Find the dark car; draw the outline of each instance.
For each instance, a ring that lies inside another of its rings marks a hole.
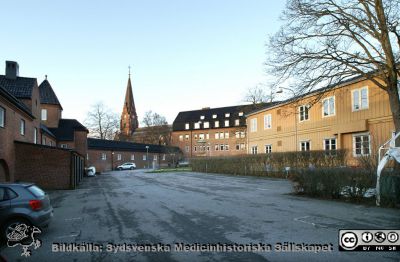
[[[1,238],[6,239],[7,234],[13,231],[17,225],[22,223],[27,225],[34,226],[41,228],[46,227],[50,222],[53,216],[53,209],[50,202],[49,196],[44,191],[34,184],[30,183],[0,183],[0,220]]]

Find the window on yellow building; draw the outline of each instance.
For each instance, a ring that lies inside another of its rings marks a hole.
[[[255,155],[258,153],[258,149],[257,146],[252,146],[251,149],[251,153]]]
[[[264,129],[271,129],[272,127],[272,118],[271,114],[266,114],[268,115],[264,115]]]
[[[370,139],[369,134],[356,134],[358,135],[353,135],[353,155],[356,156],[366,156],[370,154]]]
[[[300,122],[305,121],[309,119],[309,106],[307,105],[303,105],[299,107],[299,120]]]
[[[369,105],[368,96],[368,89],[367,87],[363,87],[363,88],[352,90],[352,110],[355,111],[366,109],[367,109]]]
[[[265,145],[265,153],[267,154],[272,153],[272,145]]]
[[[303,151],[310,151],[310,141],[301,141],[300,144],[300,150]]]
[[[335,97],[333,96],[326,98],[322,101],[323,109],[322,107],[323,112],[323,116],[325,117],[327,116],[331,116],[335,115]]]
[[[250,120],[250,131],[252,132],[256,132],[257,130],[257,118],[254,118]]]

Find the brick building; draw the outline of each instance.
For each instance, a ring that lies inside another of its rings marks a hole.
[[[171,145],[179,147],[182,151],[185,158],[198,157],[202,156],[206,157],[219,156],[225,156],[246,154],[247,146],[247,132],[245,115],[249,112],[261,106],[265,106],[266,104],[260,105],[244,105],[216,108],[204,108],[201,110],[179,112],[173,123],[173,130],[171,136]]]
[[[36,78],[20,77],[18,63],[11,61],[6,61],[6,75],[0,75],[0,181],[15,181],[20,180],[34,182],[45,188],[73,188],[82,177],[86,152],[86,140],[87,130],[75,120],[62,120],[62,108],[51,86],[46,79],[39,87]],[[73,140],[69,140],[71,147],[63,148],[59,134],[72,133]],[[63,167],[62,173],[59,167],[66,164],[68,168]],[[67,125],[71,129],[66,129],[64,123],[72,123]]]
[[[135,163],[137,168],[153,168],[171,165],[179,159],[181,154],[179,148],[158,145],[135,143],[123,141],[107,140],[88,138],[88,152],[87,161],[89,166],[95,166],[97,172],[103,172],[113,170],[115,170],[117,166],[127,162],[131,162]]]

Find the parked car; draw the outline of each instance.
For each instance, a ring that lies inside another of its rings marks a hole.
[[[178,161],[176,165],[176,167],[187,167],[191,164],[187,161],[183,160],[179,161]]]
[[[6,241],[6,236],[10,233],[20,224],[25,224],[28,226],[34,226],[41,228],[48,226],[53,216],[53,208],[51,205],[49,197],[44,191],[34,184],[30,183],[0,183],[0,238]]]
[[[136,168],[136,167],[135,163],[132,163],[128,162],[130,163],[125,163],[117,167],[117,170],[132,170]]]

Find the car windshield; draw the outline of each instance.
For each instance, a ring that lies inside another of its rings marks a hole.
[[[37,197],[41,197],[45,195],[45,192],[38,187],[34,185],[30,186],[27,188],[33,195]]]

